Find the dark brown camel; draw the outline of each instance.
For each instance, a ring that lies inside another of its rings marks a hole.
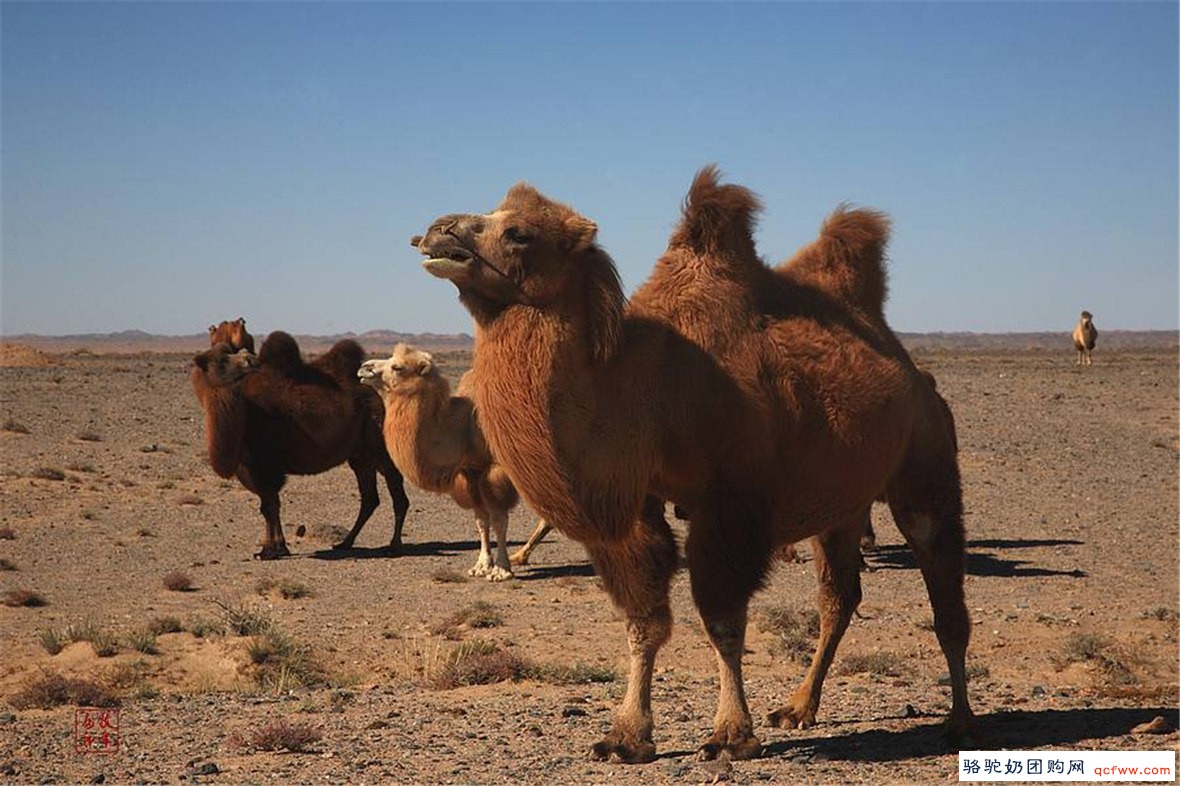
[[[698,174],[666,253],[627,307],[613,262],[595,242],[595,223],[523,184],[513,187],[494,213],[445,215],[414,241],[432,274],[452,281],[475,321],[474,394],[485,437],[529,504],[547,521],[586,547],[609,595],[626,615],[631,661],[628,689],[609,734],[592,748],[595,757],[642,763],[654,759],[651,683],[656,653],[670,635],[669,583],[677,564],[677,547],[660,502],[669,499],[691,514],[686,549],[692,594],[719,663],[719,707],[701,757],[750,758],[762,750],[746,703],[741,668],[749,598],[762,586],[777,546],[814,536],[822,628],[813,663],[788,705],[769,714],[772,725],[801,728],[814,723],[824,677],[860,597],[859,540],[866,511],[882,491],[921,569],[934,610],[936,632],[949,666],[953,701],[947,729],[958,736],[971,721],[964,660],[970,625],[964,601],[962,504],[955,441],[933,390],[885,323],[883,254],[889,233],[886,217],[870,211],[840,209],[825,222],[819,238],[786,264],[769,270],[756,254],[751,230],[759,203],[747,189],[719,183],[711,167]]]
[[[289,474],[317,474],[347,462],[355,474],[361,499],[359,512],[350,533],[335,548],[349,548],[379,503],[376,474],[382,473],[394,504],[395,520],[390,549],[401,548],[403,523],[409,506],[401,475],[387,454],[380,430],[381,403],[374,392],[358,382],[356,374],[366,355],[356,341],[344,340],[310,363],[304,363],[295,340],[287,332],[273,331],[262,344],[256,363],[246,370],[229,343],[220,343],[195,357],[191,383],[205,413],[206,439],[210,463],[219,477],[234,477],[259,497],[266,528],[258,559],[273,559],[289,555],[280,520],[279,494]]]

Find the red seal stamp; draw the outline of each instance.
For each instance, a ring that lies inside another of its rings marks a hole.
[[[119,708],[77,707],[75,711],[74,732],[75,752],[90,754],[109,754],[116,753],[120,747]]]

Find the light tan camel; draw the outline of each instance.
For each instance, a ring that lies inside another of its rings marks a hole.
[[[237,477],[244,486],[260,498],[260,509],[266,523],[259,559],[273,559],[289,555],[281,524],[279,494],[288,474],[317,474],[347,462],[355,474],[361,499],[358,515],[351,531],[335,548],[349,548],[380,502],[375,474],[382,473],[394,504],[395,520],[390,548],[399,549],[404,521],[409,505],[401,475],[387,454],[374,413],[381,403],[372,391],[360,385],[355,377],[365,352],[352,340],[341,341],[312,363],[304,363],[294,338],[278,330],[267,337],[255,361],[246,349],[235,352],[229,343],[221,343],[195,356],[190,381],[205,414],[206,443],[210,464],[221,478]]]
[[[507,530],[510,511],[520,498],[504,469],[494,461],[478,425],[471,400],[463,395],[451,396],[451,387],[428,353],[399,342],[389,359],[368,359],[357,372],[361,382],[377,391],[384,403],[384,441],[391,456],[412,483],[426,491],[448,495],[463,509],[474,511],[480,539],[480,555],[468,574],[498,581],[514,577],[507,550]],[[493,559],[490,547],[489,526],[496,536],[496,552]]]
[[[1077,365],[1092,365],[1091,353],[1096,344],[1098,332],[1093,323],[1093,318],[1090,312],[1082,310],[1079,321],[1072,332],[1073,343],[1077,352]]]
[[[215,346],[219,343],[228,343],[234,351],[245,349],[252,353],[256,350],[253,337],[246,329],[246,321],[242,316],[234,320],[225,320],[216,325],[210,325],[208,329],[210,340],[210,347]]]
[[[699,750],[703,758],[750,758],[762,752],[745,697],[741,668],[749,598],[762,586],[777,546],[814,536],[822,628],[812,665],[788,705],[769,714],[775,726],[804,727],[814,723],[824,677],[860,597],[859,540],[865,513],[882,490],[920,568],[933,606],[936,632],[949,668],[953,701],[947,731],[959,736],[970,723],[965,661],[970,625],[963,596],[964,540],[959,473],[952,436],[935,394],[882,318],[887,219],[870,211],[840,209],[826,221],[817,240],[776,270],[765,267],[755,251],[751,229],[760,204],[748,189],[720,184],[712,167],[694,180],[680,224],[650,278],[626,305],[615,266],[595,241],[595,223],[523,184],[513,187],[493,213],[444,215],[414,241],[430,274],[453,281],[475,322],[475,400],[487,442],[531,506],[556,528],[585,546],[610,597],[625,612],[631,662],[628,689],[607,736],[592,747],[595,757],[642,763],[655,759],[650,689],[656,654],[671,632],[669,584],[678,563],[677,545],[663,514],[663,499],[678,504],[691,515],[685,547],[693,597],[718,660],[720,694],[713,732]]]

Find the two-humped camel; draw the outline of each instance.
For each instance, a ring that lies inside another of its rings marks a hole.
[[[1073,330],[1072,337],[1077,354],[1076,365],[1092,365],[1091,353],[1096,344],[1098,332],[1093,323],[1093,318],[1090,312],[1082,310],[1079,321]]]
[[[651,276],[627,305],[613,261],[596,243],[596,224],[523,183],[513,187],[492,214],[453,214],[435,220],[424,237],[414,239],[430,274],[451,280],[475,321],[474,394],[485,438],[529,504],[550,523],[585,546],[610,597],[625,613],[631,664],[627,691],[608,735],[592,747],[595,757],[643,763],[655,759],[650,692],[655,656],[672,631],[668,586],[678,563],[677,544],[663,516],[663,499],[678,504],[691,515],[685,547],[693,597],[718,660],[720,693],[714,728],[699,755],[750,758],[762,751],[746,702],[741,669],[749,599],[764,583],[776,547],[813,536],[822,631],[810,669],[787,705],[769,715],[775,726],[804,727],[814,722],[824,677],[860,597],[858,539],[873,499],[884,492],[896,522],[914,553],[933,603],[935,630],[949,667],[952,701],[947,730],[957,737],[970,723],[965,656],[971,626],[963,595],[964,555],[961,492],[954,436],[935,392],[885,323],[883,255],[889,233],[886,217],[870,211],[839,209],[822,227],[820,237],[785,264],[769,270],[756,254],[751,229],[760,204],[747,188],[719,184],[715,170],[706,167],[693,182],[682,219]]]
[[[361,382],[375,389],[383,401],[385,410],[383,430],[386,446],[393,460],[411,482],[426,491],[449,495],[461,508],[474,511],[480,540],[480,554],[468,574],[498,581],[514,577],[506,548],[509,513],[520,497],[504,469],[494,461],[478,425],[471,399],[463,394],[464,380],[460,382],[460,395],[451,395],[450,384],[428,353],[399,342],[390,358],[366,360],[357,372]],[[496,552],[493,559],[490,547],[489,526],[496,536]]]
[[[379,429],[380,399],[355,378],[365,353],[355,341],[343,340],[309,364],[304,362],[293,336],[278,330],[267,336],[256,359],[245,349],[237,351],[229,343],[221,342],[194,357],[190,380],[205,415],[206,444],[210,463],[220,478],[235,477],[260,499],[260,509],[266,524],[258,559],[273,559],[289,555],[281,524],[279,494],[289,474],[317,474],[347,462],[354,473],[360,495],[360,508],[351,531],[335,548],[349,548],[380,502],[375,474],[382,473],[393,502],[395,519],[390,548],[401,547],[403,523],[409,507],[402,477],[387,454]]]

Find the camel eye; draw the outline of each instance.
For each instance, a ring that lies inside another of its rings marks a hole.
[[[400,373],[405,369],[404,365],[396,364],[391,364],[391,369],[396,373]]]
[[[531,234],[519,227],[511,226],[504,229],[503,238],[510,243],[523,246],[529,244],[533,239]]]

